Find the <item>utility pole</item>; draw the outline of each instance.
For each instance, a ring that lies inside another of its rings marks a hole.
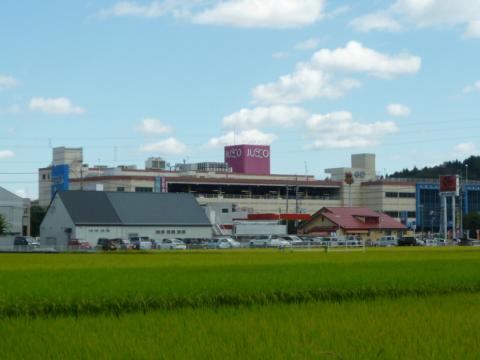
[[[296,180],[294,181],[296,181],[295,192],[295,197],[296,213],[300,212],[299,211],[299,207],[298,190],[298,176],[296,176]]]
[[[286,188],[286,212],[288,215],[289,207],[289,187],[287,183]]]

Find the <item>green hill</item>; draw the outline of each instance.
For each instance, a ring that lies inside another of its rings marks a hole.
[[[472,156],[462,162],[457,160],[444,162],[443,164],[431,167],[425,167],[420,169],[416,167],[410,170],[407,168],[389,175],[390,178],[437,178],[441,175],[452,175],[457,174],[463,177],[465,176],[467,164],[468,166],[468,179],[480,179],[480,156]]]

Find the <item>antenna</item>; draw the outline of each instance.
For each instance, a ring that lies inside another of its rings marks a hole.
[[[306,160],[305,163],[305,175],[308,175],[308,164]]]

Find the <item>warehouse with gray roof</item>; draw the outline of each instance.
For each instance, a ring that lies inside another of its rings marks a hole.
[[[135,193],[84,191],[61,191],[56,194],[49,207],[40,228],[40,233],[42,245],[57,246],[66,246],[71,239],[77,239],[87,241],[95,247],[99,238],[118,238],[127,239],[138,236],[158,240],[165,238],[210,238],[212,234],[212,226],[205,213],[191,194],[160,193]]]

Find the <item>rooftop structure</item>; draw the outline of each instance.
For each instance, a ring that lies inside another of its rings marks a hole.
[[[340,208],[324,207],[314,214],[311,219],[302,225],[303,231],[308,234],[323,233],[335,233],[338,235],[357,235],[371,239],[376,239],[385,234],[395,233],[396,234],[407,230],[406,226],[387,215],[383,213],[377,212],[365,207],[344,207]]]

